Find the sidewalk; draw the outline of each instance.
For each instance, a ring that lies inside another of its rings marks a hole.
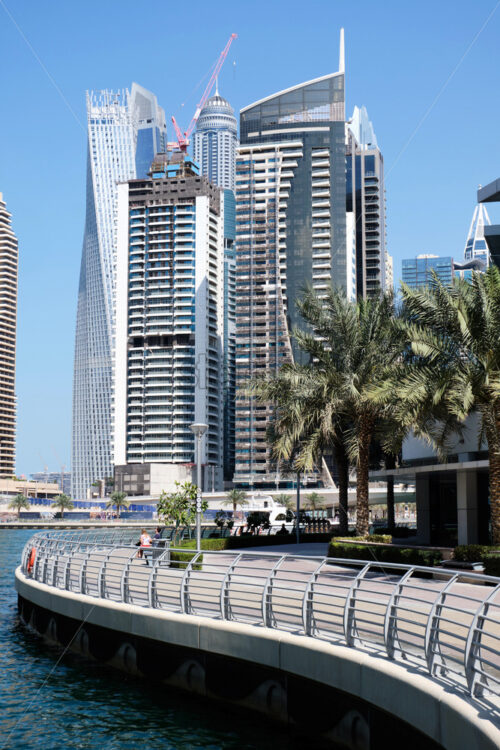
[[[281,544],[263,547],[263,546],[250,547],[242,549],[241,551],[259,552],[263,554],[269,552],[295,555],[312,556],[327,557],[328,543],[324,542],[316,543],[306,543],[296,544]]]

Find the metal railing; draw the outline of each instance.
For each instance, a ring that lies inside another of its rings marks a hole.
[[[419,667],[435,678],[442,679],[470,696],[484,700],[497,711],[500,706],[500,580],[496,577],[417,566],[237,550],[199,553],[191,550],[155,547],[145,560],[134,543],[137,535],[130,531],[85,531],[78,532],[56,531],[38,533],[25,545],[21,565],[24,574],[50,586],[95,597],[180,613],[253,624],[300,634],[357,648],[365,648],[409,666]]]

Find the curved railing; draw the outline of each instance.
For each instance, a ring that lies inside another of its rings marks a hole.
[[[37,581],[65,590],[119,602],[194,615],[254,624],[301,634],[357,648],[367,648],[396,661],[422,668],[435,678],[443,679],[475,698],[481,698],[499,709],[500,685],[500,579],[478,574],[396,564],[244,551],[192,552],[159,547],[142,559],[135,544],[136,532],[76,532],[38,532],[24,548],[21,566],[23,573]]]

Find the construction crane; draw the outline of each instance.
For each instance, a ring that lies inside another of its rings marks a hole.
[[[216,79],[226,58],[232,43],[237,38],[237,34],[232,33],[226,45],[220,55],[201,99],[197,106],[193,117],[186,131],[182,132],[174,116],[171,117],[177,138],[177,141],[168,143],[168,149],[178,148],[185,153],[189,144],[189,138],[195,127],[200,114],[210,94]]]

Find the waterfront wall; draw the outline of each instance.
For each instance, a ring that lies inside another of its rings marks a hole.
[[[451,750],[492,750],[500,747],[500,732],[490,720],[488,709],[452,693],[423,674],[363,652],[276,630],[236,623],[149,609],[95,598],[57,589],[29,579],[18,568],[16,578],[21,618],[43,635],[86,656],[173,687],[261,712],[274,719],[288,724],[301,733],[320,736],[325,742],[338,743],[352,750],[368,750],[377,747],[445,748]]]

